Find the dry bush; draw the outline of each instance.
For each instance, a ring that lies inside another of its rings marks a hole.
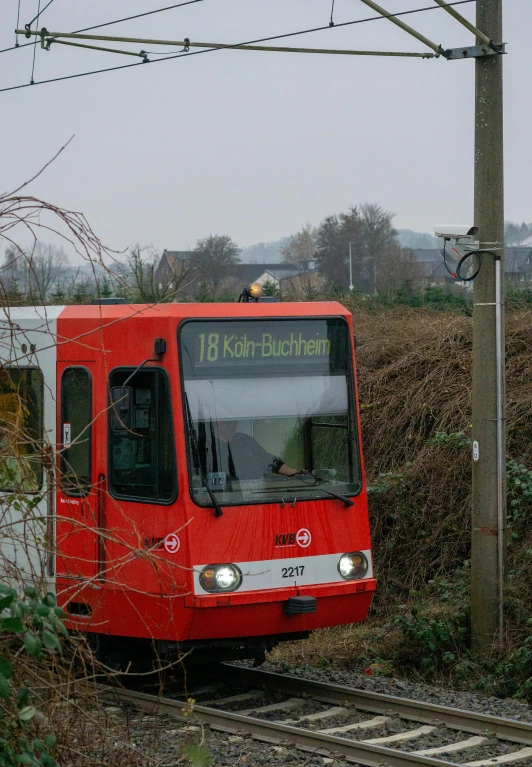
[[[399,605],[423,600],[425,615],[443,617],[450,611],[467,609],[467,569],[462,565],[470,556],[471,480],[471,378],[472,320],[467,317],[421,309],[400,308],[369,312],[353,304],[362,428],[377,585],[377,589],[366,626],[347,626],[315,632],[306,643],[291,643],[276,650],[271,656],[273,661],[289,663],[349,665],[372,657],[399,658],[405,645],[400,632],[388,619],[399,612]],[[532,493],[532,476],[515,474],[515,462],[532,470],[532,387],[528,372],[532,367],[532,313],[528,308],[509,312],[506,323],[509,514],[512,521],[505,600],[507,650],[518,647],[532,612],[532,538],[528,530],[531,501],[512,485],[512,474]],[[443,597],[437,583],[448,582],[450,597]],[[511,500],[517,498],[520,516],[516,521]]]
[[[370,497],[373,538],[381,596],[396,592],[404,597],[410,587],[418,587],[437,574],[449,571],[468,557],[471,479],[471,459],[468,445],[471,423],[471,369],[472,323],[470,318],[444,313],[399,308],[385,312],[354,315],[355,333],[358,343],[357,360],[367,481],[377,490]],[[507,315],[508,456],[532,466],[532,403],[527,372],[532,363],[532,348],[530,331],[531,311],[520,311]],[[440,432],[455,438],[438,440]]]
[[[393,593],[404,598],[410,588],[418,587],[437,574],[450,571],[468,557],[470,530],[471,457],[468,442],[471,424],[471,369],[472,323],[470,318],[421,310],[396,309],[385,312],[370,314],[355,313],[355,333],[358,343],[357,360],[367,480],[376,492],[370,495],[370,509],[380,595],[388,600]],[[506,340],[507,348],[508,456],[532,467],[532,397],[527,372],[532,364],[531,311],[512,312],[507,317]],[[441,432],[452,437],[438,439]]]

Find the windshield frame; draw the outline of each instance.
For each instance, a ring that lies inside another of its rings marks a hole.
[[[291,322],[320,321],[336,320],[345,325],[347,333],[346,339],[349,357],[346,367],[347,402],[347,416],[353,427],[347,432],[351,446],[353,467],[358,473],[358,483],[355,479],[351,484],[356,486],[356,490],[352,492],[337,491],[348,498],[358,497],[364,488],[364,474],[361,449],[360,421],[357,394],[354,345],[352,329],[346,317],[341,315],[312,315],[237,317],[232,316],[220,317],[205,316],[184,318],[178,325],[177,336],[180,390],[182,401],[182,414],[184,426],[185,452],[187,466],[188,492],[193,503],[200,508],[213,509],[213,505],[210,499],[203,503],[195,495],[192,484],[193,467],[189,435],[189,423],[187,411],[187,399],[185,387],[185,366],[183,362],[184,347],[181,340],[182,331],[189,323],[209,323],[250,322],[265,323],[271,321]],[[257,491],[257,498],[252,501],[226,501],[218,498],[219,504],[223,509],[231,507],[252,507],[267,504],[305,502],[329,500],[334,504],[335,500],[324,490],[319,494],[319,486],[316,486],[317,496],[305,497],[297,494],[297,488],[286,488],[284,498],[279,489],[279,496],[275,496],[272,488],[272,497],[268,498],[269,492]]]

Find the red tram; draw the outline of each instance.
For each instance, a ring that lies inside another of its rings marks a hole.
[[[0,427],[16,429],[25,437],[8,449],[11,469],[0,474],[3,496],[15,490],[35,499],[36,515],[30,520],[10,509],[12,540],[3,539],[4,565],[43,576],[68,614],[67,626],[101,636],[150,640],[168,652],[193,646],[233,657],[257,657],[280,641],[304,636],[316,628],[363,621],[375,589],[359,424],[351,316],[339,303],[313,303],[110,305],[4,309],[1,320]]]

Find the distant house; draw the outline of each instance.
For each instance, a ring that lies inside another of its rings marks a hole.
[[[242,288],[254,282],[264,285],[269,283],[277,288],[284,278],[300,273],[301,270],[296,266],[284,263],[266,264],[250,263],[252,264],[236,264],[233,268],[233,279],[239,282]]]
[[[154,275],[155,281],[160,291],[170,291],[177,287],[179,277],[186,267],[193,251],[172,251],[164,250]]]
[[[277,288],[283,279],[300,274],[302,270],[296,266],[284,263],[237,263],[231,266],[230,274],[227,278],[226,290],[233,290],[237,296],[243,288],[254,282],[264,285],[269,284]],[[193,251],[178,251],[164,250],[155,272],[155,280],[160,290],[172,290],[177,284],[177,280],[183,269],[189,267]],[[192,282],[187,291],[188,299],[193,296],[197,286]],[[183,296],[181,292],[177,300],[182,300]]]
[[[279,285],[280,294],[284,299],[303,300],[310,300],[324,287],[325,279],[323,275],[317,268],[317,261],[314,259],[307,259],[299,261],[301,268],[293,273],[288,273],[281,278]]]
[[[418,266],[418,273],[420,278],[425,280],[429,284],[443,284],[464,285],[461,281],[455,279],[446,269],[441,249],[413,249],[413,254]],[[505,252],[505,276],[506,282],[519,287],[528,287],[532,282],[532,247],[506,247]]]
[[[505,275],[507,282],[517,287],[530,287],[532,283],[532,244],[527,247],[509,247],[505,248]]]
[[[417,265],[418,277],[429,284],[454,284],[458,281],[450,275],[445,266],[441,249],[413,249],[412,252]]]

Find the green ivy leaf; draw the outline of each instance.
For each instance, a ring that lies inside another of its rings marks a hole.
[[[36,614],[43,617],[48,617],[50,613],[50,609],[48,606],[44,605],[39,605],[36,609]]]
[[[56,743],[57,740],[55,735],[54,734],[50,734],[46,737],[45,741],[45,745],[48,750],[49,750],[55,747]]]
[[[43,621],[41,617],[39,616],[40,615],[34,614],[32,620],[33,624],[36,628],[41,629],[43,625]]]
[[[41,642],[38,636],[30,631],[25,633],[24,644],[26,650],[30,656],[36,657],[41,654],[42,646]]]
[[[7,680],[11,677],[13,672],[12,663],[6,658],[0,657],[0,672]]]
[[[19,754],[17,757],[17,763],[22,764],[27,764],[32,765],[35,767],[36,762],[30,754],[26,752],[26,753]]]
[[[13,602],[15,598],[14,595],[8,595],[1,599],[0,600],[0,611],[4,610],[6,608]]]
[[[0,582],[0,594],[8,595],[12,595],[15,599],[16,595],[16,591],[11,587],[6,584]]]
[[[53,615],[50,615],[50,623],[56,633],[59,632],[68,637],[68,631],[60,620]]]
[[[22,622],[20,618],[14,617],[9,617],[7,618],[3,618],[1,626],[3,630],[15,633],[21,633],[25,630]]]
[[[7,699],[10,693],[10,687],[8,679],[4,675],[0,673],[0,698]]]
[[[57,650],[60,654],[62,652],[62,648],[57,636],[48,630],[44,630],[42,634],[42,640],[45,647],[48,651],[53,651]]]
[[[28,705],[29,691],[29,687],[22,687],[17,691],[16,696],[16,703],[19,710],[24,708]]]
[[[33,718],[36,713],[36,709],[32,706],[26,706],[19,711],[18,719],[23,722],[28,722]]]
[[[53,608],[56,607],[57,603],[55,595],[51,592],[48,592],[42,601],[42,602],[48,606]]]
[[[56,762],[54,758],[48,754],[44,753],[45,754],[41,754],[41,762],[44,767],[56,767]]]

